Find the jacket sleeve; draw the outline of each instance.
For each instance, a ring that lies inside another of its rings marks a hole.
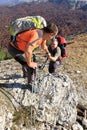
[[[59,47],[57,47],[57,51],[55,55],[55,57],[56,55],[58,59],[61,55],[61,51]]]

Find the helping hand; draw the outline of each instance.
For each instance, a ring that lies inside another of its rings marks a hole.
[[[33,62],[32,61],[29,65],[29,67],[33,68],[33,69],[37,68],[37,63]]]
[[[46,53],[46,56],[49,60],[51,56],[51,54],[50,53]]]

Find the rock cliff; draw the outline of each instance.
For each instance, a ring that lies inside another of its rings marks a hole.
[[[77,129],[82,130],[87,128],[86,111],[86,107],[83,107],[79,105],[78,92],[77,94],[76,87],[71,79],[65,74],[55,74],[51,75],[46,72],[42,72],[41,70],[37,69],[37,77],[35,81],[33,83],[33,87],[39,90],[38,92],[33,92],[29,90],[29,86],[27,86],[27,79],[22,78],[22,75],[21,66],[12,59],[12,60],[1,61],[0,64],[0,115],[0,130],[72,130],[70,129],[75,130]]]

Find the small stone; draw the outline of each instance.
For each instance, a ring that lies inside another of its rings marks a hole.
[[[82,72],[78,70],[77,69],[76,73],[79,74]]]
[[[87,129],[87,119],[84,118],[82,121],[82,123]]]
[[[83,128],[79,123],[75,123],[74,125],[73,123],[72,130],[83,130]]]

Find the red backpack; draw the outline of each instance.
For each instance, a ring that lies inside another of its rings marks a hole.
[[[60,47],[61,51],[61,58],[67,57],[68,56],[67,51],[67,46],[66,48],[67,44],[66,39],[62,36],[57,36],[56,38],[58,41],[58,46]]]

